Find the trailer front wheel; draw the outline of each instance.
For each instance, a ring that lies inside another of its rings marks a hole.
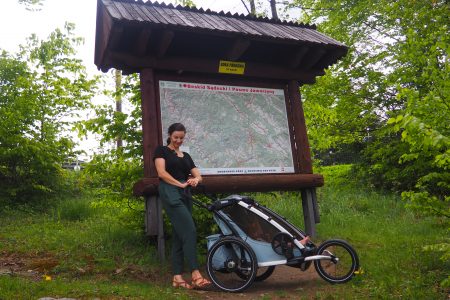
[[[344,240],[328,240],[320,245],[317,250],[317,255],[322,255],[330,257],[328,258],[314,261],[315,268],[319,275],[325,280],[331,283],[344,283],[350,280],[353,276],[355,271],[357,271],[359,267],[359,259],[355,250]]]

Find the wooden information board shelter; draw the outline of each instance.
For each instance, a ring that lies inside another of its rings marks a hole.
[[[164,252],[163,232],[161,217],[161,206],[157,193],[159,181],[152,158],[154,149],[166,139],[165,132],[161,122],[160,81],[169,81],[276,89],[284,91],[285,102],[292,157],[292,173],[204,175],[203,184],[208,192],[224,192],[228,193],[301,190],[306,232],[315,236],[315,225],[319,220],[315,197],[315,188],[323,185],[323,176],[313,173],[305,121],[299,89],[300,85],[314,83],[317,76],[324,75],[324,70],[347,54],[347,46],[316,31],[315,26],[227,13],[148,2],[129,0],[98,0],[97,13],[95,63],[101,71],[106,72],[111,68],[121,69],[124,74],[139,73],[141,86],[143,139],[144,177],[134,185],[134,195],[146,197],[146,234],[158,236],[159,254]]]

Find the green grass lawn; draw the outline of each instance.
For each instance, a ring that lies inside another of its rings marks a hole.
[[[325,186],[318,190],[318,197],[321,221],[317,226],[317,240],[322,241],[333,238],[345,239],[352,244],[358,253],[363,274],[356,276],[352,281],[345,285],[335,286],[333,294],[336,299],[362,299],[371,297],[386,299],[446,299],[449,291],[441,288],[439,284],[449,274],[450,266],[445,264],[439,259],[440,253],[427,252],[422,249],[425,245],[443,242],[448,236],[448,223],[434,218],[420,218],[404,208],[404,204],[398,195],[381,193],[359,186],[351,175],[350,165],[324,168],[319,171],[325,178]],[[298,226],[302,226],[301,204],[294,204],[295,200],[274,202],[268,195],[258,195],[259,200],[281,213]],[[289,193],[288,198],[300,198],[296,193]]]
[[[190,294],[170,288],[170,267],[157,263],[154,245],[144,237],[142,228],[143,220],[142,206],[138,205],[131,211],[126,204],[106,207],[103,200],[86,195],[49,203],[47,208],[42,211],[25,207],[18,209],[2,208],[0,222],[0,299],[35,299],[46,296],[91,299],[97,297],[108,299],[178,299],[189,298]],[[345,285],[318,285],[315,299],[361,299],[370,298],[393,299],[445,299],[448,292],[438,285],[447,275],[450,266],[442,264],[438,254],[424,251],[422,246],[443,241],[448,235],[448,225],[441,220],[433,218],[421,218],[406,210],[398,196],[379,193],[358,185],[352,177],[348,165],[321,169],[321,173],[325,175],[326,186],[317,190],[322,223],[318,224],[316,242],[332,238],[341,238],[351,243],[358,252],[363,272]],[[256,194],[255,198],[303,228],[300,193],[286,192],[281,193]],[[282,290],[273,297],[285,298]]]

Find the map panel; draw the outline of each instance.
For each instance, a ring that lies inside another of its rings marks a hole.
[[[187,134],[181,150],[189,153],[200,170],[202,174],[211,175],[254,174],[277,173],[294,173],[294,168],[285,101],[284,90],[263,88],[166,81],[159,81],[163,141],[167,136],[167,128],[173,123],[181,122],[186,126]]]

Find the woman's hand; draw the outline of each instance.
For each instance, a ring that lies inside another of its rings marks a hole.
[[[184,189],[185,188],[190,185],[189,183],[189,179],[187,182],[181,183],[180,183],[179,187]]]
[[[190,170],[192,175],[188,180],[188,184],[194,187],[195,187],[200,183],[202,182],[202,178],[200,172],[198,168],[194,168]]]
[[[189,179],[188,179],[186,183],[191,186],[194,187],[196,187],[199,183],[200,180],[197,178],[191,178]]]

